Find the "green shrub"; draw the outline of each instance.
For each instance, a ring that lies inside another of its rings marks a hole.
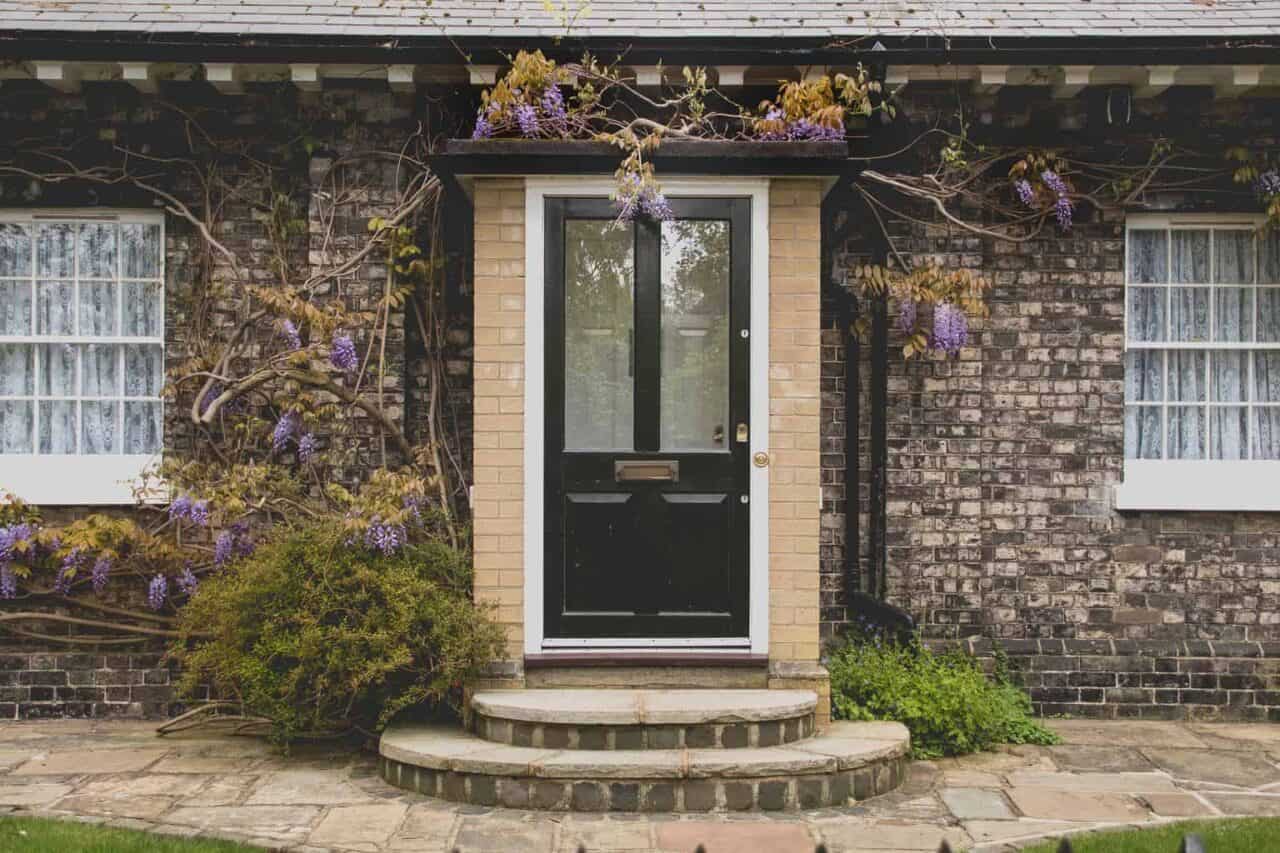
[[[914,757],[930,758],[971,753],[1002,743],[1056,744],[1057,736],[1033,720],[1030,699],[1021,689],[1009,681],[999,659],[995,680],[988,679],[976,662],[959,650],[937,654],[916,643],[908,645],[868,641],[854,642],[836,649],[829,660],[833,708],[836,718],[852,720],[893,720],[901,722],[910,730]]]
[[[173,650],[183,668],[181,686],[189,696],[200,684],[208,684],[219,697],[243,702],[246,712],[271,720],[273,739],[285,743],[302,736],[350,730],[377,731],[399,711],[414,705],[436,710],[503,647],[503,633],[470,598],[470,571],[463,555],[439,543],[408,545],[389,556],[349,541],[340,524],[317,523],[275,529],[252,555],[243,557],[206,579],[181,613],[182,640]]]

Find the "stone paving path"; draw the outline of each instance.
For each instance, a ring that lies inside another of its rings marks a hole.
[[[656,850],[689,853],[701,842],[710,853],[811,852],[819,841],[831,851],[936,851],[943,838],[959,849],[999,852],[1040,837],[1097,828],[1222,815],[1280,815],[1280,725],[1050,721],[1066,742],[1053,748],[1020,747],[958,759],[913,763],[909,783],[897,792],[851,807],[782,815],[676,816],[551,814],[453,805],[390,788],[377,779],[372,756],[307,749],[284,758],[258,740],[205,733],[158,738],[149,724],[129,722],[0,722],[0,812],[62,817],[181,835],[214,835],[292,851],[366,851],[372,853],[427,851],[558,853]]]

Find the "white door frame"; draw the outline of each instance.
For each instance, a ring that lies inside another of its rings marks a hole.
[[[767,655],[769,636],[769,468],[751,466],[749,477],[750,500],[749,637],[736,638],[619,638],[549,639],[544,636],[544,411],[545,351],[544,304],[544,200],[550,197],[608,197],[616,187],[614,179],[603,177],[550,176],[525,178],[525,254],[524,547],[524,649],[526,656],[561,652],[578,654],[595,649],[605,653],[623,649],[698,651],[719,653]],[[750,455],[769,452],[769,178],[689,178],[662,180],[662,189],[666,196],[748,198],[751,203]]]

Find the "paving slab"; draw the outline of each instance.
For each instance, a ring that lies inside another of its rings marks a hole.
[[[1217,808],[1226,814],[1244,816],[1280,816],[1280,796],[1218,793],[1204,793],[1204,797]]]
[[[1003,819],[1011,819],[1015,817],[1008,803],[999,791],[979,788],[943,788],[939,792],[942,801],[956,818],[962,821],[980,819],[996,820]]]
[[[647,851],[653,849],[652,826],[648,821],[584,820],[578,816],[570,815],[562,823],[558,853],[577,853],[582,848],[593,853],[619,853],[623,851]]]
[[[354,786],[343,774],[323,769],[303,769],[276,772],[263,777],[246,801],[248,806],[289,805],[317,805],[324,806],[358,804],[372,801],[376,798]]]
[[[202,789],[191,795],[182,798],[181,804],[187,806],[213,806],[237,804],[245,798],[248,790],[256,784],[258,777],[229,775],[211,778]]]
[[[340,806],[331,808],[308,837],[308,843],[322,847],[329,846],[357,850],[365,849],[373,853],[378,853],[398,828],[407,813],[408,805],[388,802],[368,805]]]
[[[951,787],[985,788],[998,789],[1004,784],[1001,776],[995,773],[973,770],[951,770],[941,773],[941,784]]]
[[[1054,762],[1061,769],[1076,772],[1149,772],[1155,769],[1154,765],[1135,748],[1076,744],[1063,744],[1053,749],[1051,754]]]
[[[475,713],[492,718],[544,724],[600,725],[669,724],[685,725],[738,722],[755,722],[794,718],[812,713],[817,705],[816,692],[805,690],[702,689],[684,690],[572,689],[479,690],[471,699],[471,708]]]
[[[156,762],[166,754],[168,750],[120,749],[98,749],[94,750],[77,750],[42,753],[35,756],[11,772],[16,776],[31,775],[73,775],[139,772]]]
[[[536,776],[543,778],[570,779],[676,779],[683,774],[684,755],[682,750],[568,750],[559,752],[540,762],[534,769]],[[712,750],[719,753],[726,750]]]
[[[77,788],[77,795],[102,797],[123,796],[127,797],[148,796],[183,797],[194,794],[205,786],[210,777],[190,775],[152,774],[140,776],[131,774],[122,776],[94,777]]]
[[[1015,786],[1006,792],[1019,811],[1027,817],[1052,820],[1113,822],[1142,820],[1149,817],[1148,811],[1133,798],[1125,794],[1089,791],[1074,791],[1036,787],[1019,788]]]
[[[1166,817],[1192,817],[1209,816],[1215,814],[1214,810],[1202,800],[1194,795],[1182,793],[1153,793],[1144,795],[1140,797],[1155,814]]]
[[[1219,738],[1228,741],[1241,741],[1241,749],[1249,749],[1258,744],[1280,747],[1280,726],[1239,723],[1198,723],[1187,725],[1190,730],[1203,738]]]
[[[1177,778],[1233,785],[1246,788],[1254,788],[1280,781],[1280,768],[1257,752],[1237,752],[1216,750],[1153,748],[1143,750],[1144,754],[1155,764]]]
[[[86,796],[77,794],[59,801],[58,808],[81,814],[88,814],[112,817],[123,817],[150,820],[155,820],[172,806],[174,801],[167,797],[151,795],[143,796],[131,796],[120,794],[108,796],[92,795]]]
[[[299,836],[300,841],[308,833],[321,814],[321,809],[316,806],[239,806],[193,807],[178,807],[165,814],[165,822],[198,827],[207,832],[215,830],[232,830],[247,835],[264,835],[268,836],[287,835]]]
[[[452,806],[436,801],[411,805],[396,832],[388,841],[388,850],[403,853],[451,849],[449,843],[454,831],[454,826],[458,819]]]
[[[0,806],[32,807],[49,805],[67,795],[74,789],[68,784],[54,783],[0,784]]]
[[[207,755],[178,754],[167,756],[151,768],[151,772],[178,774],[230,774],[244,772],[253,766],[255,759],[247,757],[235,757]]]
[[[664,850],[692,852],[702,846],[707,853],[807,853],[813,853],[815,841],[803,824],[792,823],[685,821],[658,824],[656,828],[657,847]]]
[[[930,824],[917,824],[898,822],[869,822],[856,820],[822,821],[816,825],[831,853],[851,853],[855,851],[924,851],[935,853],[945,839],[954,849],[966,849],[969,845],[969,838],[963,830]]]
[[[1157,744],[1173,747],[1193,748],[1206,746],[1203,740],[1184,724],[1175,722],[1137,721],[1116,722],[1112,721],[1048,719],[1043,723],[1062,737],[1064,743],[1089,745],[1142,747]]]
[[[837,759],[829,755],[787,747],[689,750],[687,774],[690,778],[782,776],[833,771],[837,769]]]
[[[544,817],[527,819],[512,818],[490,815],[463,817],[453,846],[461,853],[538,853],[551,853],[555,842],[556,822]]]
[[[1091,792],[1136,793],[1157,792],[1172,792],[1177,790],[1173,780],[1163,773],[1082,773],[1030,771],[1015,771],[1006,775],[1010,785],[1023,788],[1039,788]]]
[[[1040,837],[1078,830],[1080,825],[1066,822],[1025,819],[995,821],[983,820],[967,821],[964,826],[975,844],[987,844]]]

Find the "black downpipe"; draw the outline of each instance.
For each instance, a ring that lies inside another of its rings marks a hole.
[[[872,300],[871,336],[870,417],[870,489],[869,499],[870,592],[882,602],[887,596],[887,490],[886,475],[888,464],[887,440],[888,376],[888,299],[885,293]]]
[[[860,570],[860,377],[861,340],[853,328],[858,316],[857,298],[845,290],[840,313],[840,324],[844,339],[845,386],[844,390],[845,408],[845,432],[844,436],[845,456],[844,479],[846,496],[844,534],[845,549],[844,572],[844,584],[846,608],[853,604],[853,591],[866,589]]]

